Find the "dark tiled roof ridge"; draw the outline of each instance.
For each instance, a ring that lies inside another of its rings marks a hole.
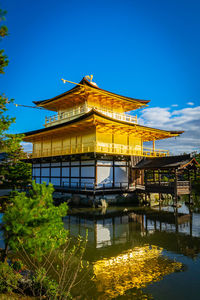
[[[193,154],[182,154],[184,155],[179,155],[163,157],[147,158],[147,157],[142,159],[138,164],[133,167],[133,168],[140,169],[151,169],[177,168],[186,166],[191,163],[193,162],[197,165],[199,166],[198,162],[196,160],[192,155]]]

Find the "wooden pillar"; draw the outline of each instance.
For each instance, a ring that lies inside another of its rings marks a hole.
[[[190,222],[189,220],[190,224],[190,236],[192,236],[192,231],[193,225],[192,227],[193,223],[192,225],[193,221],[193,214],[191,210],[191,206],[189,206]]]
[[[158,174],[159,186],[161,183],[161,176],[159,168],[158,170]]]
[[[159,193],[159,210],[161,210],[161,193]]]
[[[144,185],[144,170],[141,170],[141,185]]]
[[[177,174],[177,170],[175,170],[175,174],[174,187],[174,201],[175,201],[174,205],[177,207],[178,194],[176,193],[178,192],[177,189],[177,182],[178,178]]]
[[[147,201],[147,193],[145,191],[145,204]]]
[[[197,176],[196,172],[197,174],[196,170],[197,171],[195,166],[194,171],[194,177],[196,182],[197,178],[196,174]]]
[[[178,210],[177,205],[174,209],[175,221],[176,233],[178,233]]]
[[[144,179],[145,187],[147,184],[147,172],[148,171],[144,170]]]

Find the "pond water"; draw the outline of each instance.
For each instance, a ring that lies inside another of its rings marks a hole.
[[[177,209],[168,204],[162,207],[108,207],[107,209],[77,208],[71,208],[64,220],[64,227],[68,229],[71,237],[76,237],[79,235],[85,237],[88,231],[88,241],[84,257],[84,260],[89,262],[89,273],[82,281],[81,285],[77,286],[72,292],[74,299],[156,299],[160,300],[187,299],[200,299],[200,198],[197,197],[193,200],[196,204],[192,206],[187,205],[184,198],[180,201],[181,207]],[[3,234],[0,237],[0,246],[3,247]]]
[[[178,210],[170,206],[150,208],[144,207],[110,207],[106,210],[82,208],[78,209],[71,209],[68,216],[64,218],[64,227],[69,230],[71,236],[75,236],[80,235],[85,236],[86,230],[88,231],[88,241],[85,256],[85,260],[89,261],[92,267],[94,276],[85,283],[84,289],[81,293],[81,299],[160,299],[164,300],[173,299],[200,299],[200,209],[194,206],[190,208],[182,201],[181,206]]]

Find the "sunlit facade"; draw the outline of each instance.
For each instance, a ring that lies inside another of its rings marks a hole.
[[[156,149],[154,141],[177,136],[182,132],[174,131],[169,131],[146,127],[138,124],[137,116],[132,114],[134,110],[147,106],[150,100],[141,100],[118,95],[101,89],[94,83],[84,79],[72,89],[62,94],[51,99],[34,102],[37,106],[57,113],[51,117],[46,117],[44,127],[45,128],[25,133],[24,141],[33,143],[33,150],[29,158],[33,165],[33,177],[38,183],[45,182],[47,183],[51,182],[56,186],[63,186],[73,188],[86,189],[107,188],[118,188],[127,186],[131,183],[130,168],[131,157],[161,157],[170,155],[168,150]],[[153,148],[145,148],[142,143],[152,141]]]

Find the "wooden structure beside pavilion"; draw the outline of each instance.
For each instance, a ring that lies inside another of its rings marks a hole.
[[[196,180],[196,176],[197,170],[200,166],[194,157],[189,154],[187,155],[171,156],[167,157],[157,158],[152,159],[144,158],[137,164],[133,168],[133,180],[136,188],[143,190],[145,193],[145,197],[150,193],[159,193],[159,197],[162,194],[170,194],[174,196],[174,199],[177,203],[178,196],[190,194],[191,190],[191,172]]]

